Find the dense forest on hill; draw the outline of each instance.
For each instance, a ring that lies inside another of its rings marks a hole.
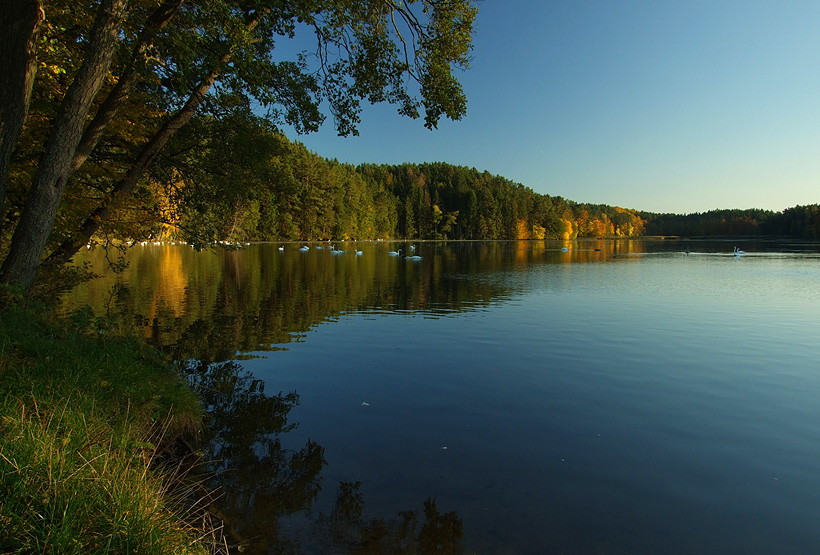
[[[586,204],[539,193],[503,177],[441,162],[418,164],[352,166],[321,157],[253,119],[228,122],[202,118],[179,136],[154,173],[151,194],[161,197],[163,227],[153,229],[153,234],[202,241],[397,239],[557,239],[633,237],[647,235],[707,236],[712,235],[788,235],[809,239],[820,239],[820,216],[817,205],[790,208],[781,213],[761,210],[719,210],[688,215],[656,214],[600,204]]]
[[[159,157],[131,200],[117,205],[115,216],[104,222],[95,239],[147,240],[185,240],[196,244],[223,241],[296,241],[399,239],[559,239],[631,237],[649,235],[705,236],[773,234],[820,240],[820,206],[792,207],[782,213],[759,210],[717,210],[700,214],[657,214],[599,204],[578,203],[558,196],[542,195],[523,185],[485,171],[442,163],[387,165],[368,164],[355,166],[324,158],[278,132],[276,128],[245,110],[236,110],[219,118],[206,114],[195,117],[187,127],[181,129]],[[52,240],[55,244],[65,239],[65,231],[79,227],[88,210],[104,195],[95,183],[111,176],[102,166],[116,168],[119,145],[111,144],[100,150],[99,158],[79,171],[59,215]],[[21,158],[12,170],[15,175],[24,174],[33,162]]]
[[[526,239],[635,236],[644,233],[644,221],[635,211],[602,205],[579,204],[556,196],[542,195],[508,179],[470,168],[441,163],[354,166],[322,158],[257,121],[228,122],[202,118],[178,134],[167,154],[161,158],[146,192],[157,197],[165,226],[152,232],[197,241],[232,240],[327,240],[395,238],[420,239]]]

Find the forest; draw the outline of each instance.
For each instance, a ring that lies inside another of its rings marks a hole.
[[[15,0],[0,19],[0,191],[0,283],[29,291],[41,266],[60,267],[90,241],[114,237],[136,239],[153,235],[158,222],[175,224],[165,213],[191,214],[190,206],[173,204],[184,197],[179,194],[156,195],[160,182],[150,174],[166,171],[166,182],[176,182],[176,171],[209,172],[221,170],[205,165],[226,157],[252,165],[240,150],[215,153],[220,137],[207,134],[223,124],[231,139],[242,135],[243,124],[250,132],[242,145],[253,151],[253,131],[263,134],[259,162],[269,163],[273,127],[286,125],[297,133],[316,131],[329,118],[339,136],[356,135],[363,104],[390,103],[401,116],[423,120],[424,127],[435,129],[442,118],[457,120],[466,115],[466,96],[455,73],[470,67],[474,21],[478,9],[474,0],[416,0],[409,2],[374,0],[309,0],[301,3],[266,0]],[[294,214],[284,206],[275,221],[288,231],[309,227],[316,214]],[[227,175],[232,184],[245,177],[270,181],[258,166]],[[159,155],[178,159],[180,168],[160,163]],[[250,198],[267,210],[273,204]],[[237,204],[233,211],[237,217],[246,215]],[[175,135],[185,128],[189,142]],[[210,191],[204,190],[195,196],[207,200]],[[295,50],[291,45],[297,36],[303,41]],[[279,166],[283,178],[294,172]],[[314,182],[308,181],[305,188],[312,193]],[[326,215],[324,206],[312,210]],[[210,206],[201,217],[211,217]]]
[[[201,242],[219,241],[425,239],[475,240],[480,239],[570,239],[580,237],[624,237],[644,234],[644,221],[635,211],[602,205],[579,204],[557,196],[543,195],[501,176],[441,162],[417,164],[385,165],[369,164],[354,166],[322,158],[246,114],[240,127],[229,129],[227,122],[201,118],[178,134],[146,183],[146,196],[155,198],[157,226],[149,231],[155,237]]]
[[[683,236],[687,237],[700,236],[755,236],[759,235],[786,236],[808,240],[820,240],[820,204],[787,207],[783,212],[754,209],[743,210],[737,209],[714,210],[703,213],[696,213],[683,215],[673,214],[660,214],[640,213],[646,222],[646,231],[647,235]]]
[[[813,240],[820,239],[820,205],[798,206],[779,212],[760,210],[718,210],[684,215],[652,213],[601,204],[587,204],[544,194],[489,172],[440,162],[393,165],[364,164],[356,166],[322,158],[297,141],[291,141],[268,122],[246,110],[234,110],[219,117],[209,114],[198,115],[170,141],[166,150],[159,154],[129,202],[119,203],[116,214],[104,222],[92,241],[180,240],[199,245],[218,242],[407,239],[477,240],[610,238],[644,236],[781,235]],[[101,200],[94,181],[105,177],[101,169],[91,166],[75,175],[76,186],[67,191],[70,201],[62,205],[54,235],[57,241],[67,235],[66,230],[78,227],[88,208]],[[18,160],[11,172],[23,172],[34,161]]]
[[[220,241],[288,241],[402,239],[440,239],[463,240],[608,238],[648,236],[780,235],[812,240],[820,239],[820,205],[797,206],[778,212],[755,209],[716,210],[691,214],[658,214],[600,204],[587,204],[544,194],[489,172],[440,162],[393,165],[366,164],[357,166],[324,159],[247,113],[227,119],[199,118],[175,138],[166,154],[161,157],[146,183],[145,198],[154,198],[155,226],[141,231],[159,239],[180,239],[196,243]]]

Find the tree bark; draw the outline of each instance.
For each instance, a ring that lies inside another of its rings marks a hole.
[[[16,0],[4,8],[4,14],[0,21],[0,67],[0,240],[2,240],[2,227],[5,211],[6,182],[12,153],[26,118],[36,71],[36,44],[40,26],[46,16],[39,0]]]
[[[90,36],[84,60],[64,98],[48,139],[23,210],[20,221],[13,235],[9,253],[0,269],[0,282],[17,286],[26,291],[30,289],[33,282],[64,191],[66,182],[71,173],[76,150],[82,135],[84,123],[94,98],[102,85],[107,74],[118,38],[118,31],[126,10],[127,0],[102,0]]]

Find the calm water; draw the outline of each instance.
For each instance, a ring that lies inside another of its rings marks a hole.
[[[721,553],[815,553],[820,551],[820,253],[820,245],[775,242],[741,243],[747,255],[732,257],[732,242],[602,241],[598,242],[417,243],[418,262],[387,254],[410,243],[345,244],[347,254],[333,254],[327,249],[299,252],[298,245],[251,245],[240,251],[196,253],[186,246],[150,245],[130,250],[128,270],[79,287],[66,297],[66,311],[87,303],[122,329],[135,329],[170,352],[201,388],[212,417],[211,468],[220,474],[212,485],[223,489],[222,509],[251,552],[270,553],[684,554]],[[85,255],[102,269],[101,249]]]

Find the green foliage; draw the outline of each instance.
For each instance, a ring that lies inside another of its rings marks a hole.
[[[814,203],[813,205],[797,206],[784,210],[782,215],[775,215],[769,224],[769,228],[772,232],[815,241],[820,240],[820,205]]]
[[[219,119],[207,115],[198,118],[172,142],[168,152],[152,175],[167,194],[166,222],[175,226],[181,237],[191,242],[278,240],[328,240],[396,238],[419,239],[540,239],[635,236],[643,233],[644,223],[635,211],[601,205],[583,205],[535,192],[509,180],[473,169],[443,164],[363,165],[356,167],[319,157],[297,142],[291,142],[245,110],[235,110]]]
[[[90,333],[99,336],[105,335],[117,326],[116,319],[118,318],[107,315],[95,315],[91,307],[87,305],[71,313],[66,320],[67,327],[76,333]]]
[[[178,193],[171,204],[181,217],[177,222],[189,240],[332,240],[394,238],[401,239],[557,239],[633,237],[644,235],[745,235],[778,234],[813,239],[820,237],[818,205],[795,207],[782,213],[760,210],[718,210],[700,214],[681,215],[645,213],[613,206],[576,203],[557,196],[542,195],[500,176],[443,163],[388,165],[365,164],[355,167],[322,158],[240,111],[223,120],[198,121],[190,127],[200,149],[184,145],[185,133],[171,150],[197,153],[177,169],[175,158],[169,155],[164,176],[176,176]]]

